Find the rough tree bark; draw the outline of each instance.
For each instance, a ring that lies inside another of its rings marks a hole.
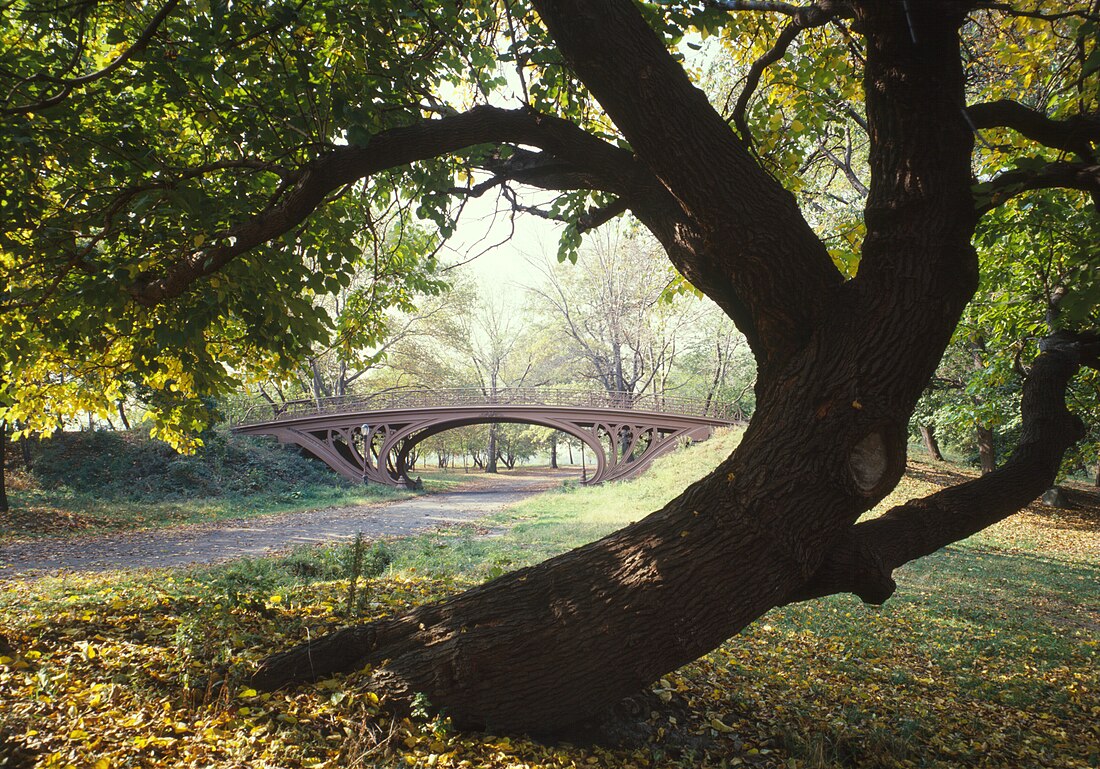
[[[535,5],[563,54],[629,141],[634,153],[616,191],[660,240],[683,273],[724,308],[746,334],[759,363],[756,411],[735,454],[661,510],[595,543],[398,617],[341,631],[267,659],[253,677],[258,686],[273,687],[373,665],[375,678],[398,700],[420,692],[464,726],[549,731],[592,715],[710,650],[776,605],[844,590],[878,603],[892,592],[892,568],[969,534],[1021,507],[1051,484],[1060,450],[1076,432],[1057,391],[1086,355],[1074,341],[1062,340],[1036,362],[1025,398],[1025,441],[1005,467],[969,484],[895,509],[882,519],[854,526],[855,520],[892,490],[904,470],[908,419],[977,284],[977,261],[970,242],[977,215],[970,189],[972,133],[966,117],[958,34],[966,4],[944,0],[915,4],[857,2],[853,27],[867,38],[865,82],[871,180],[865,215],[867,230],[858,278],[844,282],[790,195],[765,172],[669,55],[629,0],[536,0]]]
[[[9,511],[9,504],[6,489],[6,466],[7,444],[7,429],[6,422],[0,421],[0,512],[5,513]]]

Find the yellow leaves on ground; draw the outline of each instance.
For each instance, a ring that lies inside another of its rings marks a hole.
[[[267,653],[340,626],[348,582],[335,581],[290,588],[227,586],[198,575],[170,572],[61,577],[6,584],[0,596],[0,764],[17,750],[39,767],[198,766],[345,767],[360,766],[516,769],[608,767],[997,767],[1039,766],[1071,769],[1096,765],[1100,740],[1100,647],[1095,636],[1100,606],[1100,552],[1095,524],[1034,509],[970,541],[908,566],[898,574],[899,594],[878,610],[845,596],[779,609],[714,652],[652,684],[627,742],[619,747],[537,742],[525,737],[457,732],[445,718],[391,716],[368,671],[288,691],[260,692],[245,683],[252,664]],[[413,574],[359,582],[368,620],[468,587],[467,581]],[[928,481],[911,475],[886,506],[929,490]]]

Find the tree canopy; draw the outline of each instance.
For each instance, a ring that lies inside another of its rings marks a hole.
[[[585,233],[628,211],[652,232],[684,279],[719,305],[743,332],[758,364],[755,414],[741,445],[723,465],[660,511],[603,540],[406,617],[348,631],[271,660],[256,680],[268,686],[372,663],[395,696],[419,691],[466,723],[547,729],[592,712],[712,647],[776,604],[847,590],[875,603],[891,595],[894,568],[1009,515],[1050,485],[1065,452],[1085,431],[1065,405],[1065,388],[1081,366],[1097,366],[1095,281],[1073,280],[1023,384],[1020,446],[997,471],[857,525],[856,520],[895,485],[905,464],[907,423],[985,272],[1012,283],[1028,258],[994,230],[984,266],[973,241],[983,216],[1043,189],[1074,190],[1072,222],[1100,199],[1098,10],[1095,3],[825,0],[804,5],[747,0],[690,3],[578,2],[268,3],[170,0],[154,9],[107,1],[70,5],[24,0],[6,6],[0,31],[3,323],[6,418],[33,427],[78,408],[102,406],[128,387],[143,388],[167,430],[195,427],[200,394],[222,392],[257,371],[290,367],[331,331],[333,320],[312,297],[348,286],[361,255],[379,235],[370,225],[396,204],[445,239],[469,196],[498,193],[515,211],[564,220],[560,254],[573,255]],[[696,86],[704,63],[690,53],[704,47],[722,60],[709,71],[709,95]],[[559,193],[546,207],[528,203],[527,187]],[[421,269],[431,274],[432,245],[425,241]]]

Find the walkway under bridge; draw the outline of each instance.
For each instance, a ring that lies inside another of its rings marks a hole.
[[[741,415],[720,404],[670,397],[623,393],[589,392],[541,388],[511,388],[491,394],[472,389],[400,389],[369,395],[273,403],[256,399],[233,422],[236,433],[274,436],[282,442],[297,444],[349,480],[400,486],[409,484],[408,458],[417,444],[443,431],[468,425],[492,423],[523,423],[550,427],[579,439],[591,452],[594,468],[585,481],[590,484],[633,477],[645,470],[653,460],[688,440],[705,440],[715,428],[736,423]]]

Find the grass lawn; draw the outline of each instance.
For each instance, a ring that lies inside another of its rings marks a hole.
[[[241,683],[256,660],[273,650],[358,619],[375,618],[447,594],[601,535],[654,509],[728,453],[737,436],[730,433],[666,458],[636,482],[592,488],[569,487],[535,497],[490,521],[437,534],[359,546],[309,550],[274,559],[190,571],[117,573],[0,583],[0,765],[56,766],[475,767],[1100,767],[1100,522],[1094,510],[1055,514],[1038,507],[898,571],[898,594],[879,609],[844,595],[775,610],[709,655],[663,678],[651,687],[660,706],[643,715],[634,742],[615,746],[537,742],[523,737],[456,732],[444,718],[391,718],[366,673],[272,694],[256,693]],[[956,471],[946,466],[918,466],[886,504],[928,492]]]

